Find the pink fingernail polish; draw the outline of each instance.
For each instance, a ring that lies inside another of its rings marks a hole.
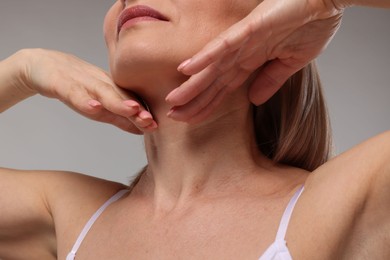
[[[151,119],[153,118],[151,114],[149,112],[145,111],[141,111],[139,114],[139,116],[142,120],[146,120]]]
[[[177,89],[175,89],[169,93],[165,99],[168,103],[172,98],[172,96],[173,96],[177,93]]]
[[[89,102],[88,100],[88,104],[92,107],[95,108],[101,106],[101,103],[99,101],[95,100],[90,100]]]
[[[158,127],[157,123],[154,121],[153,122],[148,128],[150,128],[154,129]]]
[[[174,109],[176,108],[172,108],[172,110],[171,108],[167,114],[168,117],[172,117],[172,116],[176,110]]]
[[[177,69],[178,71],[182,71],[191,61],[191,59],[187,59],[187,60],[180,64],[178,68]]]
[[[129,107],[132,108],[139,108],[140,106],[138,103],[132,100],[127,100],[123,101],[123,103],[124,104]]]

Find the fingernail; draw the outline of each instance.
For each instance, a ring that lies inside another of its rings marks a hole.
[[[182,71],[191,61],[191,59],[189,59],[185,60],[185,61],[181,63],[177,69],[178,71]]]
[[[139,117],[143,120],[145,120],[152,119],[152,115],[148,112],[146,111],[142,111],[139,113]]]
[[[157,123],[154,121],[153,121],[151,125],[147,127],[153,129],[154,129],[158,127]]]
[[[172,117],[173,113],[174,114],[176,110],[177,109],[173,108],[172,109],[171,108],[167,114],[168,117]]]
[[[140,106],[138,103],[132,100],[127,100],[123,101],[123,103],[124,104],[129,107],[132,108],[139,108]]]
[[[101,103],[99,101],[95,100],[90,100],[89,102],[88,100],[88,104],[92,107],[95,108],[101,106]]]
[[[171,101],[172,97],[173,96],[177,93],[177,89],[175,89],[169,93],[165,99],[167,102]]]

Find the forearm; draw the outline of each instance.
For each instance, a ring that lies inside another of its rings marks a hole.
[[[341,7],[342,8],[350,6],[365,6],[369,7],[386,8],[390,8],[390,0],[331,0],[337,7]]]
[[[26,76],[24,63],[25,55],[22,50],[4,60],[0,61],[0,113],[6,110],[14,105],[19,102],[35,94],[33,90],[27,87],[26,83],[25,74]]]

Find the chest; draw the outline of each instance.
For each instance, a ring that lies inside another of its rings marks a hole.
[[[199,259],[258,259],[262,254],[274,241],[281,217],[285,206],[282,204],[272,207],[257,205],[242,207],[225,207],[223,212],[214,207],[206,207],[190,210],[184,214],[172,215],[157,218],[148,212],[123,211],[114,207],[107,210],[95,223],[83,242],[77,254],[76,259]]]
[[[129,208],[119,203],[111,206],[98,218],[83,241],[77,253],[76,259],[114,259],[118,260],[125,259],[258,259],[274,241],[285,208],[291,198],[287,197],[265,203],[254,200],[248,201],[244,200],[225,203],[210,203],[206,205],[192,207],[178,214],[172,213],[157,216],[142,206],[136,204]],[[351,252],[346,255],[359,255],[362,248],[347,242],[358,240],[359,233],[354,232],[353,215],[341,213],[345,207],[340,201],[328,201],[332,199],[329,195],[325,203],[319,204],[320,199],[313,200],[309,197],[302,197],[295,209],[289,223],[286,238],[288,247],[292,255],[298,259],[345,259],[345,252]],[[59,259],[64,259],[75,239],[69,243],[60,247]],[[78,235],[81,229],[79,228],[69,233],[74,233],[73,237]]]

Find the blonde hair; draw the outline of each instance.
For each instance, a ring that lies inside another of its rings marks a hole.
[[[257,144],[262,153],[274,161],[280,163],[293,166],[312,171],[327,161],[332,156],[332,141],[330,124],[326,104],[324,98],[321,84],[316,66],[314,62],[308,65],[293,75],[273,97],[263,105],[254,108],[254,121]]]

